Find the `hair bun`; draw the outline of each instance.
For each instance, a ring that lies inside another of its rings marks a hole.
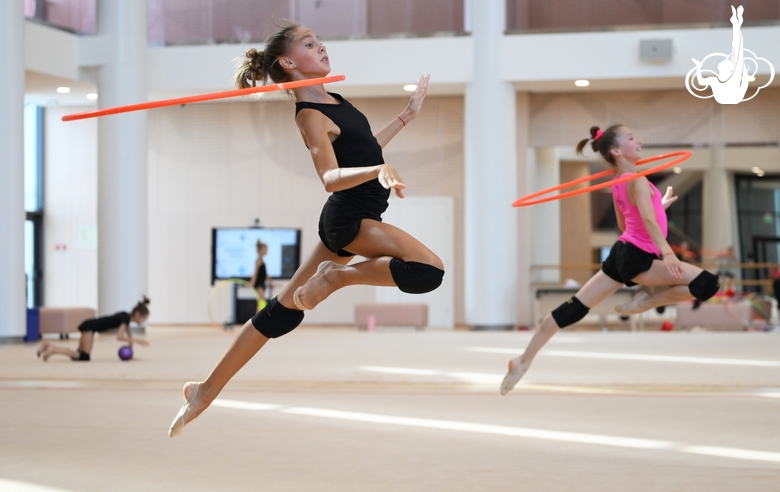
[[[149,298],[148,298],[144,295],[141,302],[138,304],[147,305],[151,302],[150,301]]]
[[[590,129],[590,137],[591,139],[595,138],[597,134],[600,129],[598,126],[592,126]]]

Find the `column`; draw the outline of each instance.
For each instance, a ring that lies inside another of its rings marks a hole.
[[[465,321],[471,329],[512,329],[517,323],[518,250],[517,245],[518,222],[517,211],[510,204],[517,198],[516,95],[512,84],[501,80],[501,63],[507,62],[500,57],[501,40],[505,27],[505,0],[481,0],[472,2],[470,19],[474,46],[472,78],[466,89],[465,109]]]
[[[732,188],[732,181],[725,165],[725,145],[716,143],[711,145],[710,167],[703,174],[702,197],[702,248],[707,252],[722,251],[731,246],[738,246],[735,242],[735,216],[736,212],[735,199],[735,194]]]
[[[533,206],[530,221],[531,221],[532,265],[557,265],[561,263],[560,201],[557,200]],[[535,166],[530,162],[528,168],[535,170],[533,178],[528,181],[533,183],[533,190],[543,190],[560,184],[560,154],[557,148],[553,146],[535,148]],[[561,282],[560,270],[555,269],[541,270],[533,272],[531,281],[557,283]]]
[[[98,310],[101,315],[130,309],[147,291],[147,116],[145,110],[98,118]],[[147,2],[134,0],[100,0],[98,7],[98,34],[108,47],[108,58],[97,69],[99,107],[104,108],[147,101],[147,25],[146,14]]]
[[[0,89],[0,150],[0,239],[0,341],[21,340],[26,332],[26,287],[24,265],[24,226],[25,220],[24,197],[24,137],[23,133],[25,80],[24,49],[24,6],[22,1],[0,1]]]

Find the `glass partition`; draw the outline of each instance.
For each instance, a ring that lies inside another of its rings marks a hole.
[[[312,29],[323,39],[382,37],[395,35],[426,36],[442,33],[462,33],[464,29],[464,0],[148,0],[149,43],[155,46],[258,42],[264,40],[286,19],[297,21]]]
[[[507,0],[507,30],[511,32],[536,31],[575,31],[613,29],[623,27],[649,27],[660,28],[664,27],[730,25],[731,6],[744,6],[744,26],[774,24],[780,20],[780,0],[743,0],[736,2],[729,0]]]

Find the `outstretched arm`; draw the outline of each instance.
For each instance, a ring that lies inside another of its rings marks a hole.
[[[119,328],[117,334],[117,339],[121,341],[128,342],[132,346],[133,343],[138,343],[143,346],[147,346],[148,342],[145,340],[137,338],[130,336],[129,328],[127,324],[122,323]]]
[[[304,109],[299,112],[296,121],[306,144],[309,149],[317,172],[327,192],[334,192],[352,188],[368,181],[378,178],[383,187],[395,189],[397,195],[402,198],[405,185],[396,170],[390,164],[383,164],[372,166],[345,168],[339,168],[337,159],[331,142],[331,135],[335,138],[338,134],[338,127],[326,116],[318,111],[310,109]]]
[[[421,108],[424,99],[427,93],[428,82],[431,75],[421,77],[416,89],[404,111],[397,117],[374,135],[381,147],[384,148],[395,135],[413,120],[415,119]]]

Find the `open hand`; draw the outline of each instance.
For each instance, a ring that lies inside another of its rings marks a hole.
[[[662,199],[662,204],[664,209],[668,209],[669,206],[675,202],[680,197],[674,196],[673,191],[673,186],[668,186],[664,195]]]
[[[682,264],[678,258],[673,254],[668,254],[663,257],[664,264],[671,275],[675,278],[680,279],[683,275]]]
[[[379,182],[386,189],[394,189],[398,198],[404,198],[403,192],[402,190],[406,187],[396,169],[392,166],[388,164],[384,164],[380,166],[378,178]]]
[[[421,107],[427,93],[428,83],[431,75],[421,76],[416,89],[411,98],[404,113],[403,120],[407,123],[415,118],[419,112]]]

